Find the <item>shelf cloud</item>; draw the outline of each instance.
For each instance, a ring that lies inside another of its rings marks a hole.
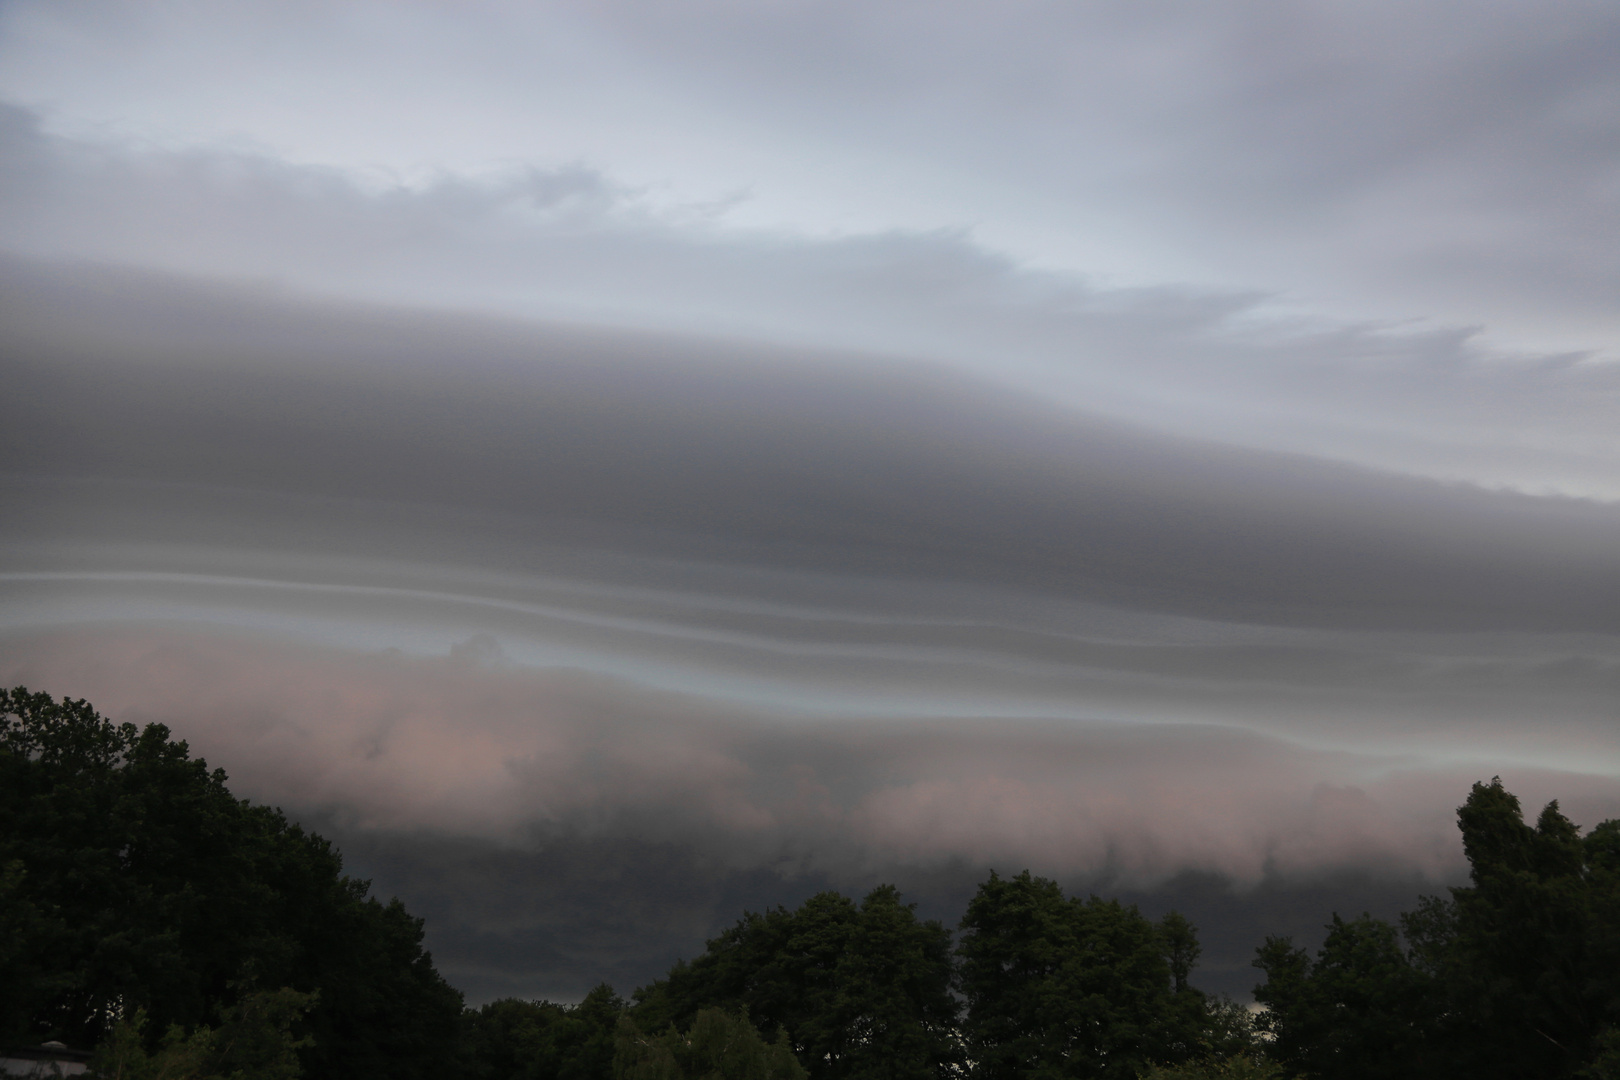
[[[115,720],[165,722],[249,794],[339,838],[352,866],[426,915],[439,964],[475,999],[643,983],[749,906],[896,880],[932,914],[950,919],[987,869],[1031,870],[1195,915],[1207,931],[1208,986],[1242,993],[1257,934],[1314,931],[1335,904],[1390,911],[1461,872],[1453,812],[1472,782],[1498,775],[1530,805],[1555,796],[1583,827],[1620,813],[1620,352],[1614,11],[1486,4],[1465,22],[1438,4],[1069,6],[707,4],[679,15],[622,4],[51,5],[24,1],[0,13],[0,681],[88,698]]]

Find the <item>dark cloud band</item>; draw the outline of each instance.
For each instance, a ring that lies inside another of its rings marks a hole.
[[[193,293],[117,277],[43,288],[13,265],[0,357],[16,408],[5,432],[5,468],[15,476],[90,477],[442,507],[501,516],[537,541],[601,544],[638,553],[838,573],[976,583],[1209,618],[1309,626],[1614,633],[1620,626],[1620,511],[1604,504],[1494,492],[1390,476],[1301,458],[1181,441],[1043,406],[940,368],[864,365],[856,358],[763,353],[676,338],[631,337],[307,307],[234,293]]]

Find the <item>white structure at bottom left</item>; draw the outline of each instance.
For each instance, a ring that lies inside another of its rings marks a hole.
[[[61,1042],[51,1041],[35,1047],[0,1049],[0,1076],[10,1080],[14,1078],[27,1078],[31,1080],[79,1075],[87,1071],[91,1052],[71,1049]]]

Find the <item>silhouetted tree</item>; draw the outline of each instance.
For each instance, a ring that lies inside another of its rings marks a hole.
[[[143,1033],[148,1018],[142,1008],[119,1020],[91,1059],[89,1072],[101,1080],[295,1080],[303,1074],[298,1051],[312,1044],[310,1039],[295,1032],[318,994],[303,994],[285,988],[274,992],[250,991],[222,1011],[219,1027],[202,1026],[190,1032],[173,1024],[155,1051],[149,1053]]]
[[[1598,1055],[1598,1040],[1620,1021],[1620,822],[1604,821],[1584,838],[1553,801],[1542,810],[1533,828],[1523,821],[1519,801],[1496,780],[1475,786],[1457,813],[1471,870],[1471,885],[1452,889],[1450,903],[1431,903],[1413,925],[1422,927],[1423,959],[1444,983],[1453,1024],[1451,1041],[1455,1057],[1473,1077],[1573,1076]]]
[[[1035,1077],[1133,1077],[1151,1061],[1172,1062],[1198,1054],[1207,1017],[1203,996],[1186,985],[1183,971],[1178,990],[1171,962],[1189,971],[1197,952],[1192,927],[1180,918],[1158,927],[1132,907],[1098,899],[1065,898],[1056,883],[1025,873],[1007,880],[993,874],[972,900],[962,922],[960,985],[966,1000],[965,1035],[975,1074],[988,1080],[1018,1080]]]
[[[460,1074],[478,1080],[608,1080],[612,1076],[616,1041],[626,1002],[603,983],[590,991],[577,1006],[506,998],[466,1012],[464,1023],[464,1064]]]
[[[312,1076],[436,1078],[454,1067],[461,999],[439,976],[422,946],[423,928],[397,901],[384,905],[368,896],[368,883],[343,876],[341,858],[328,842],[291,824],[276,810],[235,799],[221,770],[211,771],[162,725],[113,725],[83,701],[55,700],[20,689],[0,692],[0,929],[0,1041],[34,1042],[54,1038],[86,1046],[107,1036],[119,1017],[142,1011],[150,1021],[145,1037],[154,1046],[173,1026],[187,1032],[211,1026],[258,987],[320,994],[306,1021],[315,1042],[299,1051],[303,1065]]]
[[[709,943],[705,953],[689,964],[678,964],[666,978],[638,991],[633,1015],[643,1031],[690,1024],[704,1007],[747,1013],[769,1040],[783,1031],[813,1080],[933,1080],[953,1073],[961,1058],[955,1034],[957,1003],[951,992],[953,967],[949,932],[936,921],[920,921],[892,886],[880,886],[859,904],[835,892],[820,893],[793,912],[781,907],[761,914],[750,913]]]
[[[1292,1070],[1320,1077],[1446,1077],[1490,1078],[1602,1076],[1615,1071],[1620,1022],[1620,822],[1603,822],[1584,837],[1553,801],[1544,808],[1533,827],[1525,823],[1518,800],[1496,780],[1475,785],[1457,814],[1472,884],[1451,889],[1449,898],[1428,897],[1402,919],[1405,948],[1391,925],[1367,917],[1347,923],[1336,917],[1314,963],[1286,939],[1268,939],[1256,962],[1267,974],[1255,997],[1270,1009],[1262,1021],[1275,1036],[1273,1053]]]
[[[1269,1053],[1294,1069],[1325,1080],[1389,1080],[1433,1074],[1437,1016],[1433,982],[1412,964],[1392,924],[1366,916],[1347,922],[1335,914],[1325,941],[1314,962],[1286,938],[1268,938],[1255,963],[1266,973],[1267,982],[1256,989],[1256,1000],[1267,1007],[1259,1025],[1275,1039]]]
[[[672,1025],[660,1036],[645,1036],[629,1017],[621,1019],[614,1065],[613,1080],[805,1080],[806,1073],[795,1057],[784,1029],[773,1043],[767,1043],[748,1020],[717,1009],[700,1009],[688,1031],[682,1034]]]

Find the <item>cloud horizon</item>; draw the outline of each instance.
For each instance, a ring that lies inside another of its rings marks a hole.
[[[1529,804],[1557,797],[1588,826],[1620,806],[1620,311],[1617,13],[1585,2],[1532,13],[1490,2],[1465,21],[1437,3],[1044,5],[709,4],[678,14],[609,1],[202,6],[183,0],[79,8],[24,0],[0,8],[0,678],[90,699],[110,716],[165,721],[251,793],[329,828],[361,866],[443,924],[441,955],[476,994],[580,992],[601,974],[640,980],[751,905],[896,879],[943,917],[987,867],[1023,867],[1205,914],[1216,986],[1242,993],[1256,934],[1310,932],[1341,902],[1386,912],[1461,872],[1452,812],[1472,782],[1500,774]]]

